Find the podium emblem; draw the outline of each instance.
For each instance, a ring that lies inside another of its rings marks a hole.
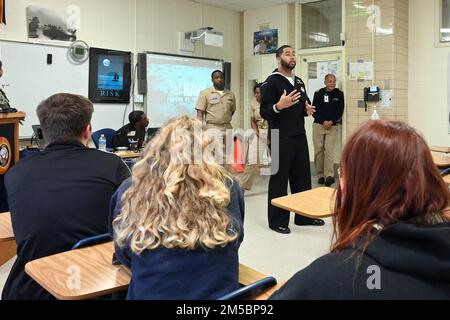
[[[8,170],[10,166],[11,160],[11,149],[9,141],[5,138],[4,137],[0,137],[0,175],[4,175]]]

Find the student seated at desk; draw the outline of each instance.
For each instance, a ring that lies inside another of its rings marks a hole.
[[[132,111],[129,115],[129,124],[125,125],[117,131],[113,138],[113,148],[124,147],[130,148],[130,141],[138,141],[137,149],[141,149],[145,140],[146,131],[146,127],[149,125],[149,121],[146,115],[143,111]]]
[[[91,118],[93,111],[93,104],[84,97],[65,93],[54,95],[43,101],[37,108],[37,114],[44,134],[49,144],[45,149],[34,156],[20,160],[6,175],[5,183],[11,215],[12,225],[17,243],[17,258],[8,277],[2,293],[2,299],[7,300],[25,299],[29,300],[40,299],[51,299],[52,295],[45,290],[25,273],[24,266],[28,261],[69,250],[80,239],[107,232],[108,228],[108,210],[111,197],[120,185],[130,174],[128,169],[118,156],[86,147],[91,135]]]
[[[244,206],[243,197],[238,184],[228,176],[225,169],[214,162],[213,155],[208,153],[208,147],[212,141],[201,129],[201,121],[184,115],[173,120],[163,127],[149,143],[145,149],[141,160],[135,164],[131,178],[124,182],[111,201],[114,237],[116,244],[116,255],[119,261],[131,268],[132,276],[127,299],[214,299],[239,288],[239,271],[238,250],[243,238],[243,226]]]
[[[289,280],[285,286],[275,293],[272,299],[435,299],[450,299],[450,194],[441,177],[425,141],[414,129],[403,123],[392,121],[371,121],[357,130],[347,143],[342,154],[334,224],[334,242],[331,253],[320,258]]]

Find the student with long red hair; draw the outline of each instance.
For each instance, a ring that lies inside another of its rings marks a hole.
[[[412,127],[398,121],[371,121],[359,128],[349,140],[344,149],[341,161],[339,185],[337,190],[336,213],[334,220],[334,241],[330,253],[318,259],[305,269],[294,275],[272,298],[277,299],[450,299],[450,193],[434,163],[426,142]]]

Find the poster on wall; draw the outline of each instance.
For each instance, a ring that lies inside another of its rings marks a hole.
[[[62,8],[43,6],[28,6],[26,9],[27,13],[28,35],[29,40],[61,41],[67,41],[71,42],[77,40],[77,30],[80,24],[80,9],[76,6],[71,6]]]
[[[352,81],[363,80],[367,81],[373,79],[373,62],[358,62],[354,63],[349,63],[349,80]]]
[[[338,72],[338,65],[339,67],[338,61],[327,61],[323,62],[318,62],[317,65],[317,78],[321,80],[324,80],[326,75],[331,74],[335,75],[337,78]]]
[[[262,31],[254,32],[253,47],[253,55],[258,55],[271,54],[276,53],[278,46],[278,29],[272,29],[270,30],[266,30]]]

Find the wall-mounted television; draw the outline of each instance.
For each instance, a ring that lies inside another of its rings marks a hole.
[[[95,103],[124,103],[128,104],[130,100],[131,72],[131,52],[127,52],[96,48],[90,48],[89,79],[89,99]]]

